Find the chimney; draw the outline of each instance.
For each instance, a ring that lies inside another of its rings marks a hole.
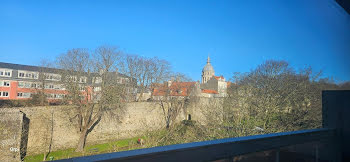
[[[101,76],[104,72],[104,69],[99,69],[99,73]]]
[[[119,70],[120,69],[116,68],[115,73],[117,76],[119,73],[118,69]]]
[[[170,87],[172,83],[172,81],[170,79],[167,83],[167,87]]]

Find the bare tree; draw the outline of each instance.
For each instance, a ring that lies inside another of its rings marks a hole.
[[[51,64],[48,60],[42,59],[40,62],[40,64],[37,76],[38,82],[34,83],[32,83],[31,87],[36,89],[35,90],[34,94],[32,94],[32,101],[34,104],[43,106],[47,104],[48,104],[47,95],[45,91],[48,81],[47,80],[47,75],[46,68],[48,68],[52,66],[52,62]]]
[[[188,95],[189,94],[188,90],[192,87],[187,85],[189,84],[183,84],[180,82],[172,82],[170,81],[165,84],[164,84],[157,88],[158,90],[159,95],[161,95],[159,99],[159,103],[164,115],[164,120],[166,124],[166,128],[170,128],[171,125],[175,122],[181,111],[185,111],[186,104],[187,106],[189,102],[190,101]]]
[[[170,65],[168,61],[157,59],[159,58],[147,58],[136,55],[126,55],[123,62],[121,63],[123,72],[131,77],[136,79],[140,95],[137,99],[138,102],[142,97],[145,91],[151,89],[152,83],[159,83],[166,80],[168,78],[170,69]]]
[[[300,129],[315,128],[319,127],[321,123],[321,92],[325,85],[319,81],[320,73],[313,73],[311,68],[302,69],[298,72],[291,68],[287,62],[270,60],[259,66],[254,70],[248,73],[236,77],[235,82],[228,91],[229,96],[225,101],[226,120],[230,121],[237,130],[238,135],[247,135],[251,134],[253,129],[257,127],[261,128],[265,133],[270,132],[290,131]]]
[[[185,74],[178,72],[172,72],[170,75],[170,79],[177,82],[189,82],[193,81],[190,77]]]
[[[95,52],[93,62],[91,58],[91,55],[87,49],[73,49],[62,55],[57,58],[58,65],[64,72],[63,77],[64,75],[63,83],[68,93],[68,99],[72,104],[76,106],[77,110],[78,125],[80,133],[80,136],[76,150],[77,152],[83,151],[88,133],[98,124],[104,114],[114,108],[120,108],[120,88],[119,84],[115,84],[112,82],[115,77],[110,75],[116,74],[115,71],[116,59],[120,53],[116,48],[103,46],[105,47],[99,47]],[[101,79],[99,83],[94,82],[99,76]],[[98,96],[100,97],[93,97]]]
[[[160,105],[163,111],[164,118],[166,125],[166,127],[167,129],[171,127],[169,126],[174,123],[181,110],[182,109],[183,109],[185,103],[185,99],[175,98],[177,97],[170,97],[172,98],[168,98],[168,100],[162,100],[160,101]]]

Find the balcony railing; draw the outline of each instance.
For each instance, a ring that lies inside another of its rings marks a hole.
[[[61,161],[73,161],[77,162],[84,161],[217,161],[236,161],[235,157],[237,157],[248,154],[271,150],[272,154],[265,156],[274,156],[266,161],[294,161],[293,156],[301,156],[297,161],[348,161],[350,155],[345,148],[350,141],[346,138],[350,133],[350,116],[350,91],[324,91],[322,95],[323,127],[319,129],[305,130],[267,134],[223,139],[199,142],[172,145],[127,151],[103,154],[60,160]],[[287,146],[294,146],[312,143],[312,147],[301,146],[293,151],[299,151],[299,154],[291,153],[287,154],[283,154],[284,158],[280,152]],[[262,157],[255,156],[256,161],[263,161]],[[308,149],[312,154],[306,153]],[[245,161],[252,161],[252,158]]]

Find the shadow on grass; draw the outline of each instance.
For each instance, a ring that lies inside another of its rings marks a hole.
[[[66,159],[74,157],[85,156],[93,155],[98,154],[113,152],[125,151],[130,150],[142,148],[142,146],[138,145],[137,142],[138,137],[127,139],[122,140],[114,141],[106,143],[93,145],[89,145],[85,147],[83,152],[75,152],[75,148],[71,148],[63,150],[54,151],[49,154],[47,159],[46,160],[48,161],[53,160]],[[25,162],[38,162],[43,161],[44,154],[43,153],[35,155],[27,156],[24,159]]]

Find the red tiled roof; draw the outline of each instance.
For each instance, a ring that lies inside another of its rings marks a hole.
[[[231,86],[232,82],[227,82],[227,88]]]
[[[154,88],[153,91],[153,95],[156,96],[164,96],[168,94],[166,92],[170,90],[170,96],[188,96],[189,94],[189,89],[193,86],[194,86],[196,82],[173,82],[170,87],[166,87],[168,86],[165,84],[161,84]]]
[[[214,90],[206,89],[202,89],[202,93],[216,94],[218,94],[218,92]]]
[[[224,79],[224,77],[223,76],[214,76],[214,78],[218,80],[218,79],[222,78],[220,79]]]

